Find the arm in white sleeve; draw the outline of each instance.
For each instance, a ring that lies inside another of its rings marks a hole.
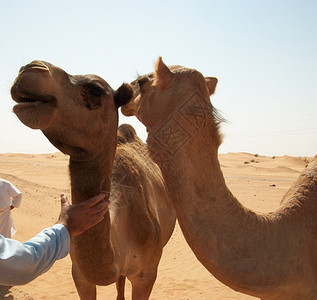
[[[66,227],[60,224],[55,224],[54,226],[45,229],[25,243],[21,243],[15,240],[5,238],[0,234],[0,285],[8,285],[10,286],[26,284],[50,269],[56,260],[64,258],[69,253],[70,247],[70,237]]]
[[[12,184],[9,181],[8,184],[8,192],[10,196],[12,199],[12,205],[17,208],[20,207],[22,199],[22,192]]]
[[[21,193],[17,195],[12,197],[12,206],[16,207],[16,208],[20,207],[22,199],[22,193]]]

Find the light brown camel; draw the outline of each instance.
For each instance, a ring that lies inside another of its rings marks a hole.
[[[185,238],[198,259],[212,274],[222,282],[237,291],[265,299],[317,299],[317,161],[310,164],[302,173],[285,196],[283,204],[276,211],[266,214],[258,214],[242,206],[227,188],[218,159],[218,148],[221,142],[219,127],[220,120],[209,100],[209,96],[214,93],[217,82],[217,78],[205,78],[196,70],[175,66],[169,69],[159,57],[154,73],[142,76],[132,84],[135,90],[133,100],[121,108],[125,115],[135,115],[147,127],[149,152],[160,167],[174,205],[179,223]]]
[[[171,236],[175,223],[175,211],[169,201],[161,172],[158,166],[149,159],[146,147],[130,125],[121,125],[117,136],[118,120],[118,108],[132,97],[132,88],[124,83],[116,92],[101,78],[95,75],[75,76],[69,75],[63,70],[49,63],[41,61],[34,61],[22,68],[11,89],[12,98],[18,103],[13,110],[23,124],[34,129],[40,129],[54,146],[70,156],[69,165],[71,183],[72,203],[79,203],[103,191],[109,192],[111,204],[109,211],[102,222],[71,241],[72,274],[81,299],[96,299],[96,285],[107,285],[117,282],[117,299],[124,299],[125,276],[132,282],[132,300],[148,299],[157,275],[157,267],[161,257],[163,247]]]

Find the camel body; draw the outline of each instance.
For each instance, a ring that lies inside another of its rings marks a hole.
[[[122,125],[118,130],[118,107],[131,98],[131,88],[124,83],[116,92],[100,77],[93,75],[69,75],[63,70],[47,62],[34,61],[22,68],[11,89],[12,98],[17,102],[14,111],[23,124],[31,128],[41,130],[51,143],[64,153],[70,155],[69,166],[71,183],[72,203],[79,203],[103,191],[110,195],[110,208],[103,221],[77,237],[72,238],[71,243],[72,275],[80,298],[85,300],[96,299],[96,285],[107,285],[117,282],[117,300],[124,300],[124,286],[126,276],[132,283],[132,300],[148,299],[157,275],[157,267],[160,260],[163,248],[172,234],[175,223],[175,212],[170,203],[160,169],[148,156],[146,146],[137,136],[133,128],[128,125]]]
[[[209,96],[215,92],[217,78],[208,77],[204,78],[198,71],[178,66],[167,67],[160,58],[157,63],[155,72],[142,76],[136,81],[131,83],[134,88],[134,98],[121,108],[124,115],[135,115],[147,127],[148,133],[147,143],[152,157],[160,167],[176,212],[179,223],[186,240],[199,261],[220,281],[237,291],[264,299],[317,299],[317,160],[313,161],[302,173],[284,197],[282,205],[276,211],[266,214],[258,214],[242,206],[227,188],[218,159],[218,149],[222,138],[219,132],[219,125],[221,120],[209,100]]]

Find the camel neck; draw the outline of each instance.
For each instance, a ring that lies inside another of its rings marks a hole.
[[[73,239],[74,253],[77,262],[82,272],[86,279],[97,284],[99,279],[105,277],[105,270],[112,272],[114,254],[110,240],[110,215],[107,211],[103,221],[99,223],[82,234]],[[114,151],[109,152],[105,151],[102,155],[93,159],[88,159],[82,162],[76,161],[70,159],[69,167],[71,180],[72,194],[72,203],[77,204],[97,195],[102,191],[110,192],[112,167],[114,156]]]
[[[112,169],[113,155],[107,155],[106,153],[105,158],[97,158],[87,161],[80,162],[70,159],[69,166],[71,180],[72,194],[72,200],[73,204],[81,203],[89,198],[98,195],[102,191],[110,192],[111,182],[111,175]]]
[[[178,146],[166,143],[158,143],[159,137],[157,129],[154,136],[149,131],[148,143],[151,154],[160,167],[177,214],[177,218],[185,238],[198,259],[216,278],[235,289],[253,294],[247,286],[256,286],[263,279],[261,272],[257,278],[256,260],[264,258],[257,256],[256,251],[252,253],[253,246],[254,233],[262,227],[269,225],[265,216],[257,215],[240,204],[227,187],[219,164],[217,149],[213,148],[212,142],[214,137],[213,135],[195,133],[190,135],[191,139]],[[242,232],[251,234],[242,236]],[[246,264],[241,256],[248,260]],[[171,151],[173,145],[175,151]],[[205,151],[200,151],[201,147]]]

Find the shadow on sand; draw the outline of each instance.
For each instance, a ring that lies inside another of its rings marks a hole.
[[[0,285],[0,300],[4,299],[8,300],[12,300],[14,299],[13,294],[12,296],[10,289],[13,287],[9,286],[4,286]]]
[[[0,285],[0,300],[12,300],[16,299],[25,300],[34,300],[32,297],[28,296],[28,294],[19,290],[14,287],[10,286],[4,286]]]

